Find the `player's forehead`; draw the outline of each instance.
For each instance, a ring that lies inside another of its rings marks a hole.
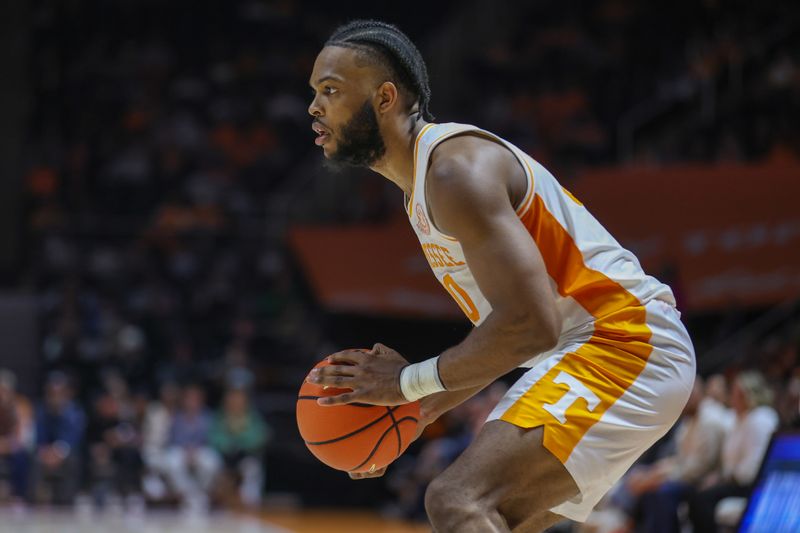
[[[359,51],[351,48],[336,46],[326,46],[318,54],[308,83],[313,87],[327,80],[338,81],[344,83],[357,83],[367,81],[374,77],[374,67],[359,59]]]

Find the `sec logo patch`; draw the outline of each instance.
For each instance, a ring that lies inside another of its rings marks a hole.
[[[417,217],[417,227],[422,233],[426,235],[430,235],[430,226],[421,204],[417,203],[415,206],[415,213]]]

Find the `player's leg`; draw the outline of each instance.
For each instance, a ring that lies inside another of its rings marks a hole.
[[[432,525],[437,533],[503,532],[508,531],[535,531],[543,529],[560,518],[547,510],[579,494],[578,488],[571,476],[559,460],[542,446],[542,428],[525,429],[497,419],[486,424],[475,440],[455,462],[431,483],[426,494],[426,505]]]

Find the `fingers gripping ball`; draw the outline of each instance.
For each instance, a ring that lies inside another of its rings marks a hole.
[[[347,392],[351,389],[326,388],[304,381],[299,393],[296,412],[299,431],[307,447],[320,461],[333,468],[352,473],[372,472],[389,464],[402,454],[411,442],[416,432],[420,407],[418,402],[388,407],[356,403],[336,406],[319,406],[316,400],[321,397],[332,396]],[[322,360],[315,368],[329,366],[328,360]]]

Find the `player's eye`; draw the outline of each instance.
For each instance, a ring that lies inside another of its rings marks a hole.
[[[324,86],[323,91],[324,94],[330,95],[334,94],[339,91],[338,90],[332,87],[328,86]]]

